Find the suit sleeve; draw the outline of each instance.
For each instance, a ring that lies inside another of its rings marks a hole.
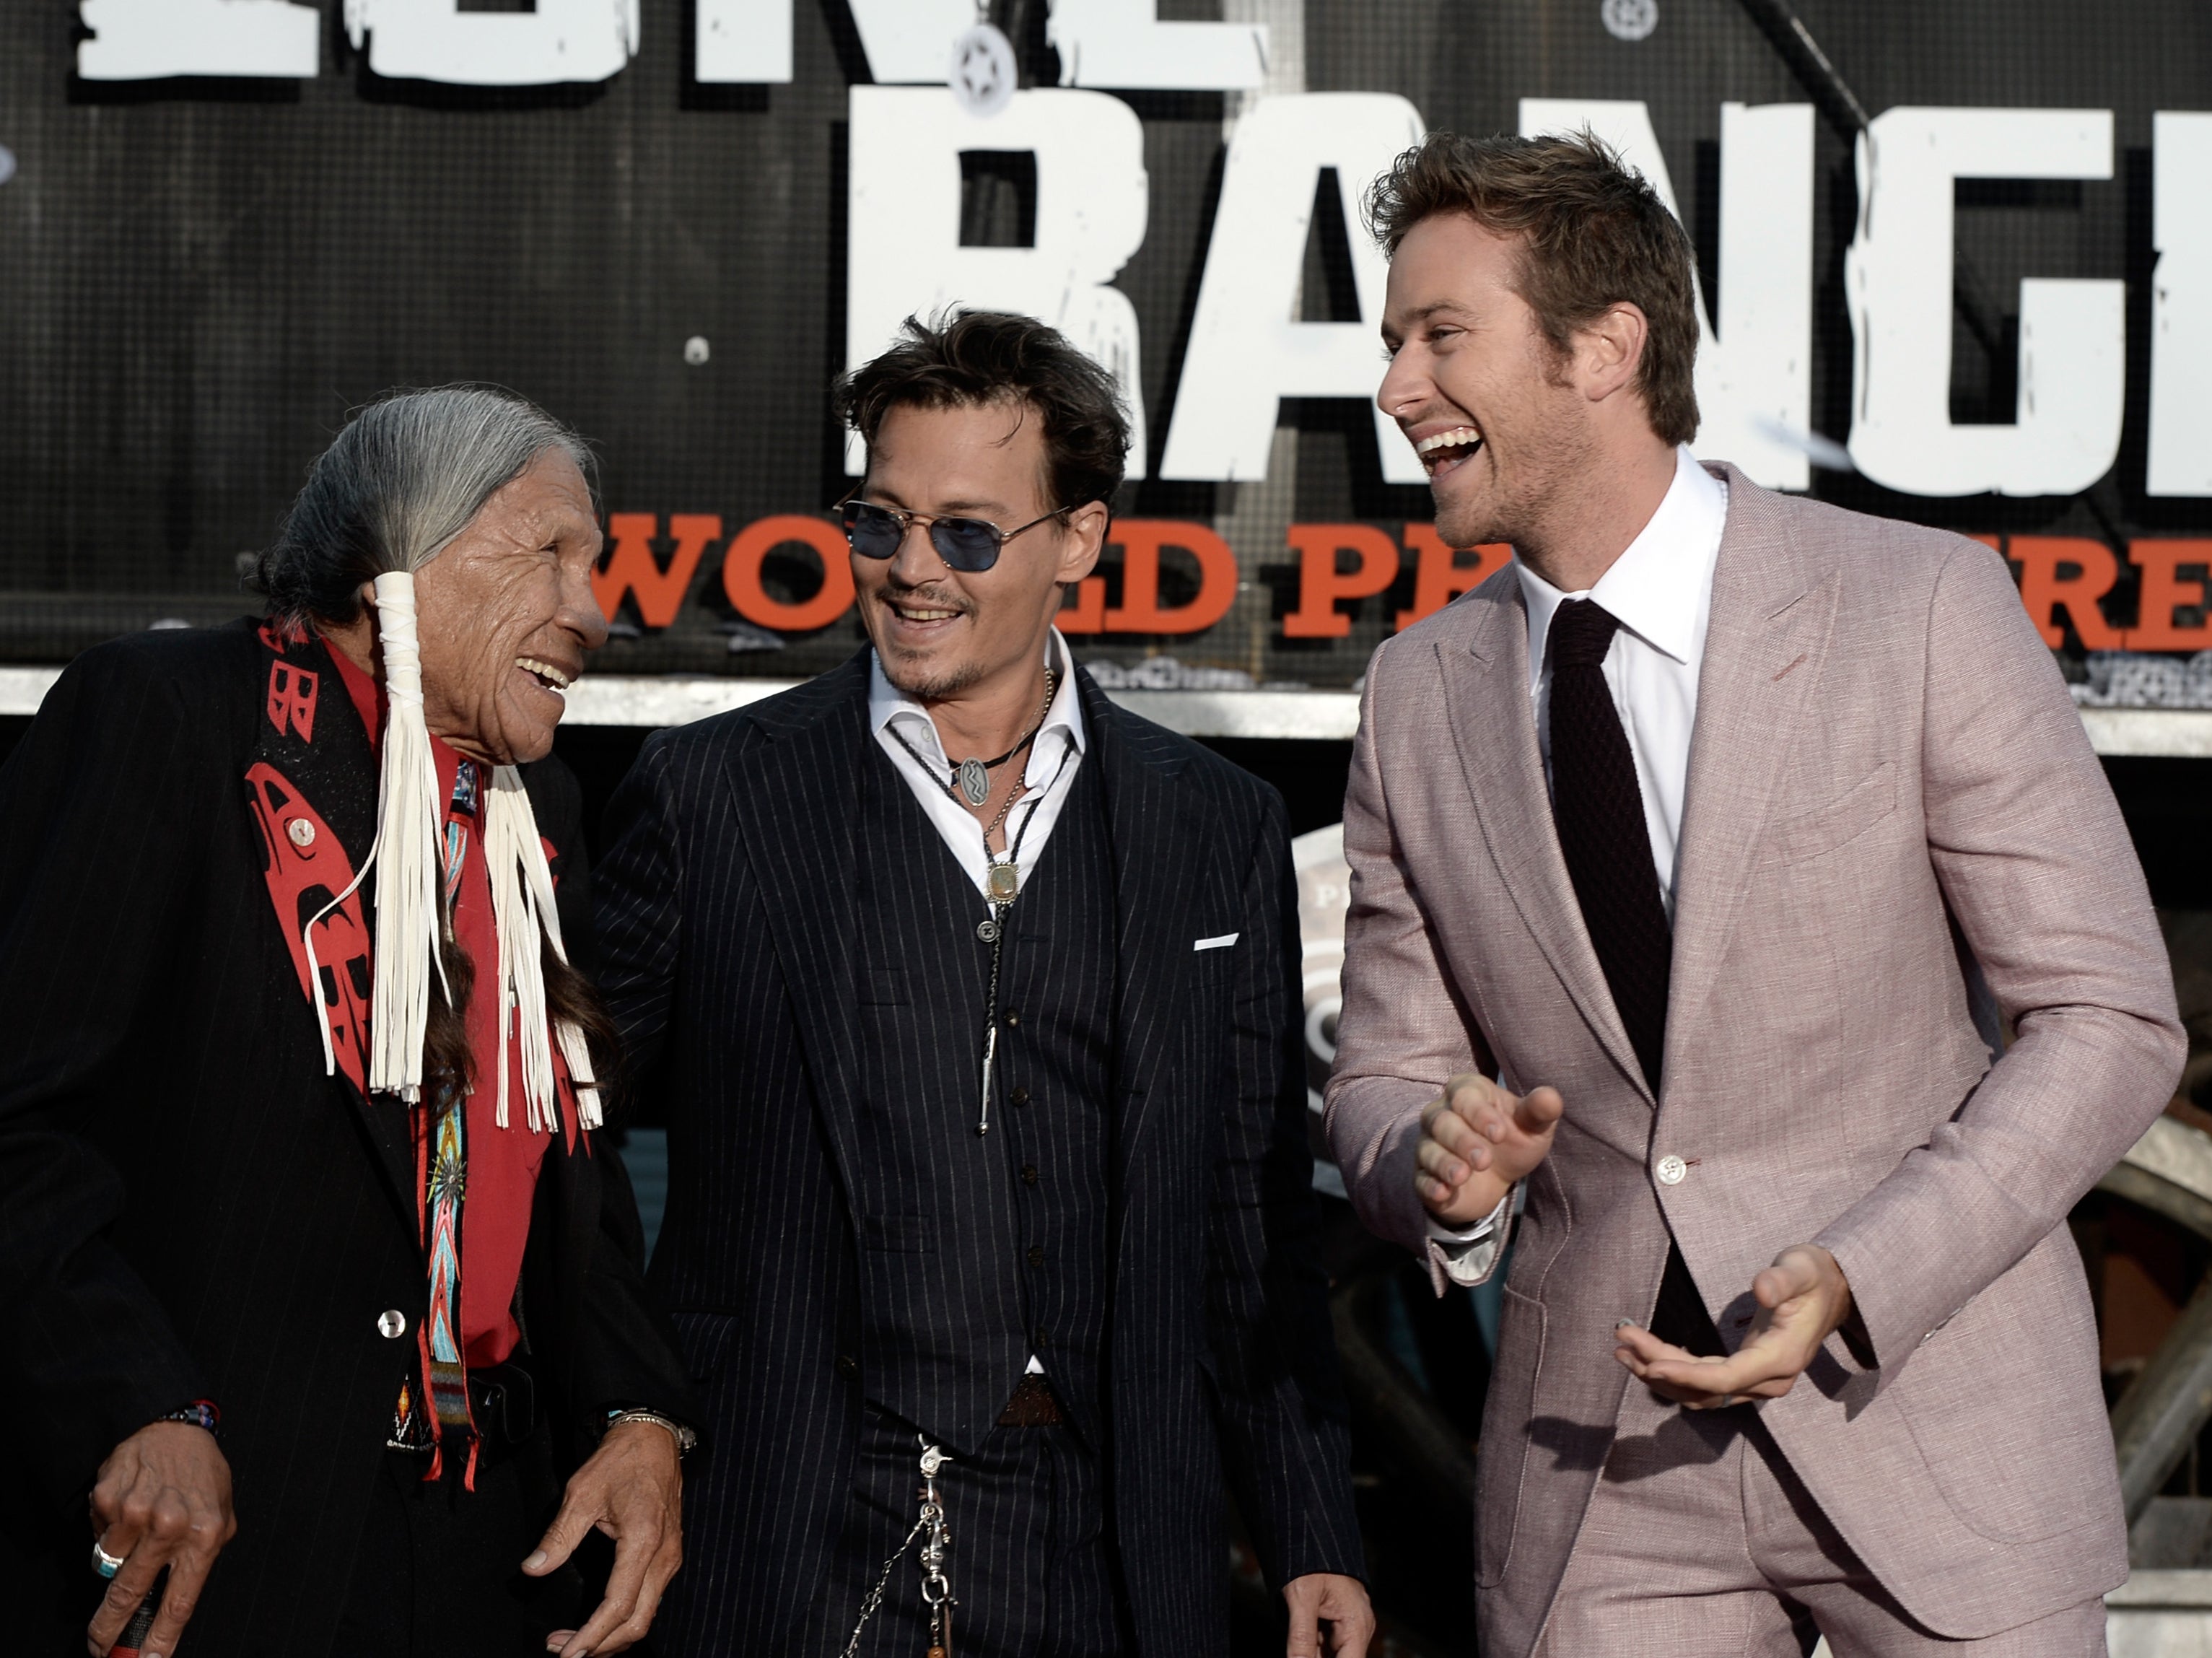
[[[1370,665],[1354,748],[1343,824],[1345,852],[1351,873],[1336,1056],[1327,1092],[1327,1135],[1356,1211],[1369,1230],[1422,1256],[1440,1295],[1449,1281],[1451,1254],[1437,1240],[1413,1185],[1421,1111],[1452,1076],[1483,1067],[1475,1032],[1452,993],[1450,975],[1407,870],[1392,819],[1374,738],[1378,688],[1395,663],[1387,643]],[[1509,1204],[1491,1235],[1490,1266],[1501,1260],[1512,1224]]]
[[[574,1396],[593,1427],[609,1408],[643,1406],[695,1424],[700,1419],[685,1367],[678,1355],[674,1333],[645,1281],[646,1245],[635,1191],[610,1133],[593,1133],[589,1154],[574,1163],[569,1193],[588,1212],[579,1233],[584,1254],[574,1277],[580,1288],[576,1320],[570,1331]],[[541,829],[562,849],[556,865],[563,933],[572,962],[589,973],[598,965],[592,871],[582,829],[581,788],[568,766],[551,761],[532,767],[526,776]]]
[[[603,1133],[595,1135],[585,1179],[576,1182],[580,1192],[596,1196],[597,1225],[592,1229],[580,1277],[580,1320],[574,1333],[574,1395],[593,1423],[603,1420],[605,1411],[646,1407],[697,1428],[703,1419],[672,1326],[645,1280],[645,1244],[635,1193],[621,1157]]]
[[[100,1144],[129,1127],[99,1120],[120,1095],[157,1111],[162,1056],[136,1051],[147,1005],[162,993],[164,971],[185,967],[177,950],[180,898],[194,880],[196,842],[212,830],[209,806],[231,785],[167,677],[135,656],[112,649],[89,653],[61,677],[0,775],[0,1325],[19,1446],[58,1499],[82,1489],[112,1447],[155,1418],[204,1394],[203,1375],[152,1291],[106,1238],[131,1201],[123,1176]]]
[[[599,984],[624,1045],[623,1108],[647,1085],[665,1042],[673,1005],[684,930],[684,872],[671,788],[671,734],[663,731],[649,738],[610,805],[605,820],[609,850],[598,872],[594,894],[599,960]]]
[[[2145,1131],[2172,1095],[2185,1053],[2166,954],[2131,842],[2069,695],[1998,558],[1979,546],[1961,544],[1943,566],[1934,592],[1928,639],[1922,767],[1928,853],[1950,910],[2017,1038],[1948,1122],[1817,1238],[1839,1261],[1885,1377],[1927,1336],[2033,1248]]]
[[[1253,948],[1238,950],[1234,1032],[1236,1089],[1215,1175],[1210,1233],[1209,1327],[1221,1401],[1221,1429],[1228,1475],[1270,1582],[1279,1585],[1315,1571],[1365,1576],[1350,1485],[1348,1442],[1325,1287],[1316,1249],[1317,1216],[1308,1139],[1296,887],[1283,805],[1271,789],[1243,889],[1244,935]]]

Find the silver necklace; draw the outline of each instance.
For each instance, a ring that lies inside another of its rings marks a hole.
[[[963,800],[971,808],[981,808],[988,799],[991,788],[990,773],[1028,749],[1041,731],[1056,691],[1056,671],[1048,668],[1043,699],[1034,725],[1012,747],[997,758],[987,761],[970,757],[952,764],[945,786],[949,796]],[[934,774],[935,768],[893,723],[888,729],[926,773]]]

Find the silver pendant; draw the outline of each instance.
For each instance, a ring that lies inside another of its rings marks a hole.
[[[970,806],[980,807],[986,802],[990,793],[991,784],[988,771],[981,762],[972,757],[960,762],[957,769],[957,780],[962,794]]]
[[[1018,866],[1012,862],[994,862],[987,869],[987,901],[994,905],[1011,904],[1018,895],[1019,878]]]

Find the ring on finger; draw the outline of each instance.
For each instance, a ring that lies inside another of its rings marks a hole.
[[[91,1568],[102,1578],[112,1580],[125,1563],[126,1557],[110,1554],[96,1540],[92,1547]]]

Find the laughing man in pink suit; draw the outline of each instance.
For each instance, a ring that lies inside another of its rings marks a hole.
[[[1433,137],[1376,185],[1375,225],[1391,256],[1381,403],[1424,456],[1448,544],[1512,543],[1516,563],[1378,651],[1369,671],[1344,826],[1353,887],[1328,1134],[1364,1221],[1427,1258],[1438,1284],[1482,1282],[1516,1233],[1480,1455],[1476,1588],[1486,1658],[1802,1654],[1822,1632],[1838,1655],[2069,1658],[2105,1652],[2100,1595],[2126,1576],[2125,1540],[2087,1286],[2063,1218],[2161,1109],[2185,1055],[2167,965],[2137,860],[2066,690],[1995,552],[1954,536],[1781,495],[1692,457],[1697,329],[1687,239],[1648,186],[1593,141]]]

